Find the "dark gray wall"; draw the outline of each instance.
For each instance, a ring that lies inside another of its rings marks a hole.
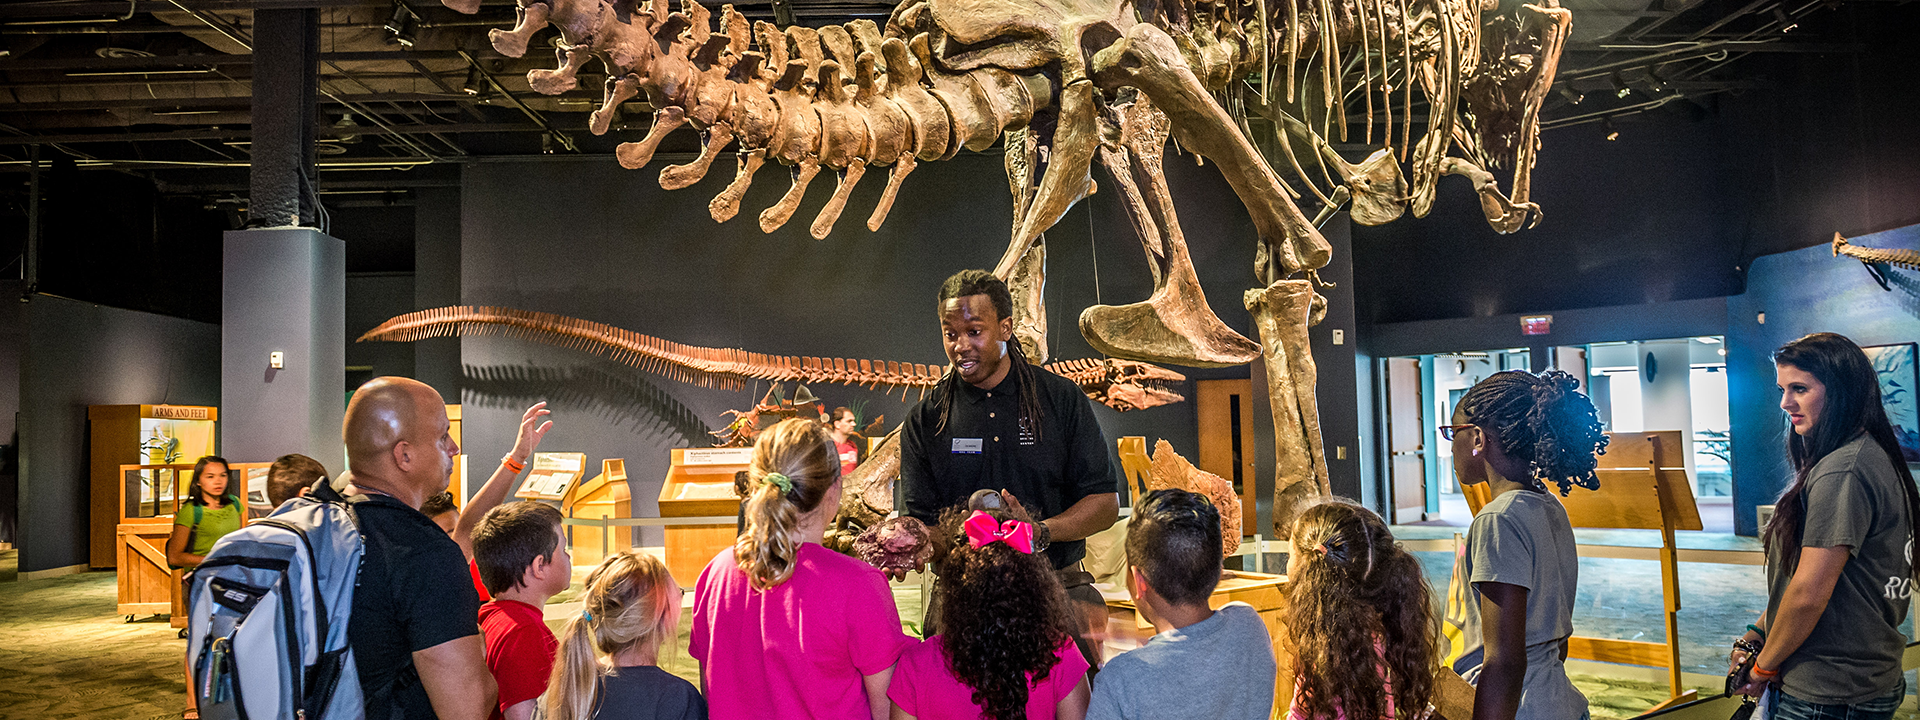
[[[25,307],[26,341],[22,347],[19,381],[21,453],[19,570],[27,572],[85,564],[88,560],[89,497],[87,407],[91,405],[159,403],[197,405],[219,405],[221,334],[217,325],[101,306],[45,295],[35,296]]]
[[[0,447],[0,478],[0,542],[10,543],[17,542],[18,501],[19,497],[16,421],[20,408],[20,362],[26,339],[25,317],[26,305],[12,301],[19,297],[24,285],[19,281],[0,281]]]
[[[1727,332],[1729,401],[1731,406],[1735,523],[1738,533],[1752,535],[1758,526],[1754,507],[1774,502],[1792,478],[1784,449],[1785,418],[1779,408],[1770,353],[1786,342],[1813,332],[1837,332],[1864,346],[1920,341],[1920,273],[1899,269],[1887,269],[1893,291],[1882,291],[1856,259],[1834,256],[1828,247],[1812,247],[1757,259],[1750,274],[1747,294],[1728,299]],[[1920,225],[1854,238],[1855,243],[1872,248],[1920,248]],[[1765,324],[1760,324],[1758,314],[1765,312]]]
[[[414,294],[411,310],[460,305],[461,246],[460,195],[458,188],[422,188],[415,191]],[[457,400],[460,393],[460,341],[455,338],[437,338],[413,343],[414,371],[413,377],[434,387],[445,397]]]
[[[350,371],[348,384],[353,386],[355,378],[386,376],[418,377],[416,358],[421,346],[417,343],[361,343],[353,341],[389,318],[415,310],[416,277],[414,273],[354,273],[346,276],[345,325],[345,365],[351,368],[371,368],[367,370]]]
[[[462,193],[461,302],[568,314],[690,344],[788,354],[943,363],[932,308],[938,282],[958,269],[993,266],[1009,234],[1010,202],[999,157],[968,154],[947,162],[922,164],[906,182],[884,228],[871,234],[862,226],[883,184],[871,180],[856,191],[835,233],[819,242],[805,230],[832,188],[823,175],[790,225],[768,236],[758,231],[754,217],[787,189],[780,169],[763,170],[739,217],[721,226],[707,217],[707,202],[734,174],[731,163],[718,163],[705,181],[691,189],[666,193],[657,186],[658,165],[631,173],[603,160],[468,166]],[[748,408],[766,386],[728,393],[642,375],[640,382],[545,384],[557,393],[555,428],[542,449],[627,458],[639,515],[651,514],[670,448],[688,445],[688,439],[633,411],[633,407],[692,414],[711,428],[723,424],[722,410]],[[1114,305],[1146,299],[1152,287],[1138,243],[1103,173],[1101,192],[1076,207],[1049,233],[1047,304],[1054,358],[1096,357],[1076,332],[1078,311],[1098,301]],[[1246,334],[1251,323],[1239,295],[1253,286],[1253,233],[1246,212],[1214,169],[1175,155],[1166,169],[1211,307],[1230,326]],[[495,383],[476,391],[474,373],[533,378],[533,372],[606,372],[606,364],[581,353],[492,336],[463,339],[465,436],[478,483],[491,459],[509,450],[517,417],[541,382]],[[1136,435],[1167,439],[1184,455],[1197,453],[1194,407],[1186,403],[1134,413],[1097,412],[1109,437]],[[819,385],[810,388],[832,405],[867,400],[868,410],[896,423],[911,403],[859,389]],[[1322,361],[1323,386],[1352,367],[1351,354],[1345,362]],[[1245,367],[1187,373],[1190,378],[1247,376]],[[1338,402],[1322,390],[1323,412]],[[625,392],[627,412],[611,410]]]

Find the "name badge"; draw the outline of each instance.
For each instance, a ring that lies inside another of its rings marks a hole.
[[[952,438],[952,453],[978,454],[982,452],[984,444],[982,438]]]

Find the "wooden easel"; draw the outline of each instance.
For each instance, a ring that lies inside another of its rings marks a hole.
[[[1577,636],[1569,638],[1569,658],[1668,668],[1672,698],[1677,700],[1693,691],[1682,692],[1677,613],[1681,608],[1678,581],[1675,531],[1704,529],[1685,469],[1683,438],[1678,430],[1631,433],[1609,433],[1611,440],[1606,453],[1598,458],[1599,491],[1575,487],[1570,495],[1561,499],[1573,527],[1615,529],[1660,529],[1662,542],[1657,555],[1661,566],[1666,632],[1666,643],[1618,640]],[[1462,486],[1474,514],[1491,499],[1487,485]]]

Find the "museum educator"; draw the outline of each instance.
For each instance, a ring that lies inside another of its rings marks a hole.
[[[1036,518],[1035,538],[1076,604],[1099,606],[1104,620],[1104,602],[1082,566],[1085,538],[1111,526],[1118,518],[1118,478],[1107,441],[1096,421],[1089,398],[1071,381],[1029,363],[1013,334],[1012,299],[1005,282],[984,271],[966,270],[942,283],[937,305],[949,370],[928,396],[909,412],[900,433],[902,513],[935,526],[942,511],[965,504],[976,490],[1000,490]]]

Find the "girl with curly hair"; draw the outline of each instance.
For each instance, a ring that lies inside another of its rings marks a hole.
[[[582,613],[568,620],[561,634],[557,656],[542,703],[545,720],[706,720],[707,704],[692,684],[657,667],[661,648],[672,644],[680,618],[682,592],[662,560],[635,547],[608,557],[586,579]]]
[[[830,436],[818,421],[788,418],[763,432],[756,440],[746,479],[745,532],[706,566],[696,584],[689,653],[700,661],[702,684],[714,720],[888,718],[887,690],[895,661],[912,641],[903,633],[891,590],[880,570],[820,545],[842,497],[840,463]]]
[[[1434,684],[1433,670],[1440,660],[1435,621],[1421,563],[1397,543],[1383,520],[1369,509],[1337,499],[1310,507],[1296,519],[1291,532],[1293,547],[1288,568],[1290,605],[1285,623],[1295,654],[1295,689],[1287,718],[1291,720],[1414,720],[1426,717]]]
[[[1453,668],[1476,686],[1474,720],[1514,720],[1518,718],[1570,720],[1589,717],[1586,698],[1568,680],[1564,665],[1578,578],[1578,556],[1565,507],[1548,494],[1546,483],[1551,481],[1563,496],[1575,485],[1597,489],[1596,456],[1608,442],[1591,401],[1577,391],[1579,381],[1568,373],[1550,370],[1538,375],[1522,371],[1499,372],[1478,383],[1463,396],[1442,436],[1452,442],[1454,469],[1460,484],[1488,484],[1493,499],[1476,514],[1468,533],[1466,552],[1454,570],[1468,588],[1463,651]]]
[[[947,513],[936,536],[952,546],[934,564],[939,567],[940,633],[902,654],[888,690],[894,720],[952,720],[984,718],[991,720],[1082,720],[1091,694],[1087,674],[1090,667],[1073,642],[1077,622],[1064,590],[1044,556],[1034,555],[1034,526],[1022,512],[998,509]]]

